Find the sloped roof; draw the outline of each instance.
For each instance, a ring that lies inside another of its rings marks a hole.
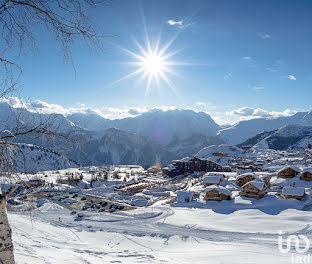
[[[220,172],[207,172],[203,175],[206,176],[221,176],[221,177],[225,176],[224,173]]]
[[[203,183],[209,183],[216,184],[220,183],[220,182],[222,179],[222,175],[217,175],[213,176],[208,176],[203,179]]]
[[[222,186],[212,185],[207,187],[206,187],[204,191],[207,192],[212,190],[215,189],[219,192],[224,194],[227,195],[231,196],[231,192],[229,190]]]
[[[254,176],[252,177],[257,178],[256,174],[251,172],[248,172],[237,176],[236,179],[239,179],[245,177],[249,175]]]
[[[302,187],[297,187],[285,186],[283,189],[282,194],[284,195],[288,195],[303,196],[304,194],[304,188]]]
[[[175,170],[176,168],[174,165],[170,164],[169,165],[163,168],[164,169],[168,170],[169,171]]]
[[[297,172],[301,172],[301,169],[293,165],[289,165],[282,168],[282,169],[277,172],[279,173],[287,169],[291,169]]]
[[[304,172],[308,172],[312,174],[312,168],[306,168],[302,171]]]
[[[303,187],[297,187],[285,186],[282,191],[282,194],[285,195],[304,196],[305,190]]]
[[[244,188],[246,186],[251,184],[252,185],[258,189],[260,191],[262,191],[264,189],[265,185],[265,183],[263,181],[259,180],[254,180],[252,181],[251,181],[242,186]]]
[[[183,191],[179,191],[177,194],[177,199],[179,200],[183,200],[187,198],[189,199],[193,199],[192,198],[193,193],[191,192]]]
[[[185,157],[179,160],[177,161],[184,162],[189,162],[194,158],[192,157]]]

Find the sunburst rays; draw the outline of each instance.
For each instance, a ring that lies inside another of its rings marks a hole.
[[[135,39],[134,40],[137,50],[135,51],[113,44],[129,55],[133,60],[129,62],[125,62],[121,64],[131,65],[135,67],[135,70],[117,80],[114,83],[126,80],[126,79],[137,78],[136,84],[143,82],[145,82],[146,87],[145,90],[145,96],[149,94],[152,84],[155,84],[158,89],[162,87],[169,87],[174,94],[177,95],[177,92],[171,80],[173,76],[183,78],[179,74],[175,72],[174,67],[180,65],[180,66],[191,65],[184,62],[177,61],[171,59],[175,56],[183,50],[183,49],[176,50],[169,52],[169,50],[172,45],[177,37],[178,33],[166,43],[161,46],[161,38],[160,33],[155,43],[152,43],[147,32],[146,28],[144,26],[145,40],[144,46]]]

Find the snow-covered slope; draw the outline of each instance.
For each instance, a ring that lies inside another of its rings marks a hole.
[[[242,143],[237,145],[239,147],[251,147],[257,144],[264,139],[270,136],[276,132],[278,130],[274,130],[272,131],[265,131],[258,134],[248,139]]]
[[[211,136],[206,136],[199,134],[194,134],[194,135],[182,140],[178,138],[172,140],[170,144],[166,146],[166,149],[171,152],[177,155],[178,158],[187,156],[191,155],[195,155],[198,151],[208,146],[213,145],[218,145],[224,143],[224,142],[217,137]]]
[[[35,112],[31,112],[25,109],[14,108],[5,102],[0,102],[0,110],[1,130],[7,129],[13,131],[16,127],[16,122],[17,116],[21,121],[22,127],[26,129],[33,126],[43,119],[49,120],[59,131],[64,132],[71,131],[78,144],[67,142],[61,139],[57,139],[52,142],[44,139],[33,137],[17,137],[14,142],[33,144],[51,149],[85,165],[128,164],[153,165],[156,161],[162,164],[166,164],[173,159],[181,158],[186,155],[194,154],[204,147],[213,144],[219,144],[223,142],[214,136],[220,127],[212,120],[210,116],[204,113],[199,113],[189,110],[172,110],[168,111],[154,110],[133,118],[128,118],[117,120],[109,120],[102,117],[94,112],[82,113],[78,113],[65,117],[59,114],[49,114],[41,115]]]
[[[256,143],[254,147],[257,148],[268,148],[278,150],[286,150],[290,148],[294,150],[301,150],[307,148],[309,144],[312,144],[312,127],[309,127],[297,125],[288,125],[281,128],[268,135],[268,136]]]
[[[147,263],[156,264],[163,263],[180,264],[233,263],[248,264],[269,263],[280,264],[291,263],[294,254],[292,250],[287,253],[281,253],[278,248],[279,231],[285,233],[282,237],[285,241],[288,235],[304,235],[311,241],[311,233],[307,228],[312,215],[310,211],[304,211],[289,209],[278,214],[263,212],[259,210],[243,210],[233,213],[218,213],[219,210],[182,208],[158,207],[138,209],[120,214],[88,214],[80,221],[75,221],[75,216],[70,215],[70,211],[54,206],[45,206],[31,218],[27,212],[21,213],[9,212],[9,220],[12,226],[15,257],[18,263],[66,263],[71,264],[90,263],[94,264],[111,263]],[[276,204],[271,202],[270,209],[276,210]],[[213,204],[220,207],[221,202]]]
[[[90,130],[99,131],[107,129],[111,120],[107,119],[104,118],[95,112],[89,112],[87,113],[76,113],[69,115],[66,116],[66,118],[82,128]]]
[[[47,171],[78,167],[78,164],[61,155],[54,151],[41,147],[29,144],[24,144],[21,143],[17,144],[10,145],[8,150],[5,154],[7,159],[7,165],[13,166],[13,170],[19,172],[26,172]]]
[[[191,110],[172,110],[164,111],[156,109],[158,110],[152,110],[132,118],[128,118],[112,120],[108,120],[94,113],[89,114],[83,113],[77,113],[66,117],[76,124],[84,128],[97,131],[112,128],[117,128],[132,133],[137,133],[143,136],[150,141],[164,145],[168,144],[173,140],[177,138],[183,140],[195,134],[200,134],[206,136],[215,136],[216,132],[220,129],[220,126],[214,122],[212,118],[207,114],[202,112],[198,113]]]
[[[259,133],[266,131],[272,131],[280,128],[290,124],[305,126],[312,126],[312,111],[308,112],[299,112],[292,116],[285,117],[271,118],[259,118],[245,121],[241,121],[234,125],[225,129],[221,129],[217,134],[228,143],[233,144],[239,144],[256,135]]]
[[[128,118],[114,121],[114,126],[126,131],[140,134],[152,141],[165,145],[169,144],[174,138],[185,139],[195,134],[201,134],[207,136],[214,136],[220,128],[209,115],[202,112],[198,113],[191,110],[171,110],[167,111],[155,110],[143,114],[134,118]]]
[[[160,162],[164,165],[175,157],[169,152],[168,152],[161,147],[151,143],[139,134],[131,133],[114,128],[110,128],[101,133],[101,137],[89,140],[84,142],[80,145],[82,151],[78,152],[70,153],[74,160],[77,160],[84,165],[96,165],[119,164],[130,164],[151,165]]]
[[[223,164],[227,164],[229,160],[230,159],[234,157],[241,157],[244,155],[244,151],[241,149],[235,146],[223,144],[221,145],[214,145],[206,147],[200,150],[196,155],[196,157],[201,158],[205,158],[218,163]]]
[[[0,101],[0,131],[7,130],[5,129],[15,132],[17,125],[21,133],[21,129],[27,130],[27,128],[37,126],[41,123],[49,124],[53,124],[53,128],[57,129],[60,132],[68,131],[75,128],[75,124],[69,120],[61,114],[41,114],[38,112],[31,112],[24,108],[14,108],[8,103],[4,101]]]

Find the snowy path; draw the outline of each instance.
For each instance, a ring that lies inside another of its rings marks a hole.
[[[19,263],[161,263],[189,263],[195,261],[199,263],[262,263],[266,261],[272,263],[291,263],[290,254],[279,253],[277,245],[277,233],[281,228],[284,232],[304,234],[312,241],[312,232],[310,226],[312,213],[294,210],[287,210],[278,215],[268,215],[256,210],[246,210],[230,214],[218,214],[206,209],[199,209],[160,207],[142,209],[116,214],[87,214],[82,221],[75,221],[68,211],[57,207],[55,208],[45,207],[34,218],[16,213],[10,213],[10,220],[13,229],[16,254]]]

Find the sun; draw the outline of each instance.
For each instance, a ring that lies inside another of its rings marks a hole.
[[[165,44],[162,47],[160,44],[161,40],[159,36],[155,43],[151,43],[151,42],[147,33],[145,35],[145,42],[142,46],[135,38],[134,41],[137,47],[137,51],[132,51],[126,48],[115,45],[122,50],[132,57],[133,61],[123,63],[121,64],[133,65],[136,69],[113,83],[122,81],[126,79],[138,77],[136,84],[143,81],[146,81],[146,87],[145,96],[149,92],[151,87],[152,83],[156,85],[158,89],[168,87],[177,95],[176,90],[170,78],[172,75],[179,76],[174,70],[173,68],[178,65],[188,65],[188,64],[171,59],[182,50],[171,51],[171,52],[168,51],[171,46],[176,38],[176,35]]]
[[[159,75],[160,74],[165,71],[165,69],[166,61],[158,54],[147,54],[149,55],[145,56],[142,62],[142,66],[147,73],[153,76],[158,77]]]

